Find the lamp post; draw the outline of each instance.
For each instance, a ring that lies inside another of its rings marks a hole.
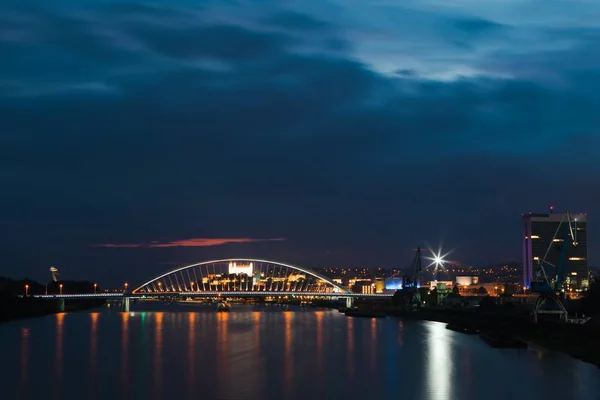
[[[125,282],[124,285],[124,291],[126,292],[128,288],[128,282]]]
[[[196,283],[192,281],[190,283],[192,293],[194,290],[194,283]]]
[[[94,283],[94,294],[97,294],[97,283]]]
[[[162,284],[159,280],[158,285],[159,291],[162,291]]]
[[[59,284],[59,294],[62,295],[63,288],[63,284],[61,284],[63,283]]]
[[[28,294],[29,286],[28,284],[25,284],[25,295],[27,298]]]

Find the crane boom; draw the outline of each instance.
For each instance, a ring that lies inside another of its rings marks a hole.
[[[405,287],[419,287],[419,275],[422,270],[421,248],[420,245],[417,249],[409,270],[411,275],[405,281],[403,285]]]
[[[533,311],[534,320],[537,321],[539,314],[558,314],[562,320],[568,320],[568,315],[566,309],[559,298],[565,278],[565,263],[567,252],[569,246],[577,247],[577,219],[567,210],[562,217],[548,246],[543,257],[538,263],[538,268],[535,278],[531,283],[531,291],[540,295],[540,297]],[[549,252],[557,247],[561,248],[558,263],[554,265],[548,261]],[[553,279],[548,278],[553,275]],[[547,306],[551,306],[550,310]]]

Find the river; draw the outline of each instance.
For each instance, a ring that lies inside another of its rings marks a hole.
[[[595,400],[600,399],[600,369],[560,354],[542,349],[512,350],[491,349],[477,337],[446,330],[443,323],[376,319],[349,318],[333,310],[283,308],[279,306],[252,306],[234,305],[230,313],[217,313],[212,308],[178,305],[160,308],[141,305],[131,313],[119,313],[116,309],[104,308],[95,312],[67,313],[0,324],[0,398],[10,400],[31,399],[92,400],[145,399],[261,399],[356,399],[463,400],[529,398]]]

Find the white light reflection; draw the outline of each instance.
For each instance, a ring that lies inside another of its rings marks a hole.
[[[451,381],[452,372],[454,367],[451,355],[452,336],[452,332],[444,328],[446,324],[435,322],[430,322],[426,324],[427,336],[427,386],[426,384],[429,400],[449,400],[453,399]]]

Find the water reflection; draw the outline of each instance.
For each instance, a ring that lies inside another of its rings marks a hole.
[[[58,399],[62,396],[63,362],[63,353],[64,331],[64,323],[65,313],[57,313],[56,316],[55,341],[55,363],[54,367],[55,373],[55,395]]]
[[[98,338],[98,332],[97,334],[99,313],[95,312],[90,314],[91,319],[90,340],[90,385],[91,387],[89,392],[94,398],[96,391],[97,367]]]
[[[317,390],[321,391],[323,386],[324,380],[323,378],[324,374],[323,360],[324,356],[323,337],[323,313],[324,312],[320,311],[315,312],[316,324],[316,368]]]
[[[504,400],[509,397],[591,400],[600,399],[600,369],[542,349],[544,356],[541,361],[536,350],[520,351],[490,349],[478,338],[446,330],[443,324],[407,321],[401,326],[396,320],[347,318],[336,312],[308,310],[286,313],[273,306],[257,313],[255,308],[240,306],[229,313],[216,313],[212,310],[189,313],[189,306],[180,312],[150,312],[133,315],[105,310],[96,316],[86,313],[69,313],[4,324],[0,330],[0,353],[7,362],[0,366],[0,376],[4,378],[0,400],[41,399],[78,400],[90,398],[90,379],[96,379],[95,399],[220,399],[224,400],[257,399],[376,399],[399,398],[414,400],[479,399],[484,392],[486,400]],[[501,390],[489,390],[498,380],[502,379]],[[91,364],[98,374],[92,377]]]
[[[402,345],[403,343],[403,327],[404,329],[403,321],[399,320],[398,323],[397,339],[397,343],[398,345]]]
[[[426,365],[427,375],[427,387],[430,400],[446,400],[453,399],[451,381],[452,367],[453,365],[451,357],[451,338],[453,333],[445,328],[445,325],[441,323],[430,323],[426,325],[427,335],[427,361]]]
[[[292,346],[292,323],[293,313],[288,311],[284,313],[285,330],[284,333],[284,384],[286,391],[288,397],[291,393],[292,381],[293,369]]]
[[[351,379],[354,375],[354,359],[355,355],[354,354],[355,350],[354,339],[354,318],[346,318],[347,326],[347,362],[348,374]]]
[[[188,335],[187,362],[188,360],[187,369],[187,392],[188,398],[193,397],[194,390],[193,389],[194,385],[195,367],[195,359],[196,349],[195,345],[196,339],[196,314],[191,311],[188,315]]]
[[[217,339],[218,343],[217,348],[217,361],[219,376],[223,377],[228,373],[227,356],[228,334],[228,328],[229,312],[217,312]],[[229,385],[231,382],[224,382],[225,385]]]
[[[163,321],[164,313],[162,312],[155,313],[155,317],[154,360],[154,374],[155,392],[160,399],[162,395],[162,379],[163,371],[162,373],[163,353]]]
[[[131,378],[129,372],[129,325],[130,313],[124,312],[120,314],[121,316],[121,384],[123,388],[122,397],[126,399],[129,395],[129,386]]]
[[[28,377],[28,371],[29,349],[29,339],[30,333],[28,328],[21,328],[21,333],[20,340],[21,338],[20,346],[20,350],[21,354],[20,363],[21,368],[20,370],[20,374],[21,390],[25,397],[27,397],[28,387],[27,383]]]
[[[316,324],[316,351],[317,369],[319,374],[323,373],[322,372],[323,364],[323,311],[315,312]]]
[[[254,312],[252,313],[253,321],[253,334],[255,351],[260,351],[260,328],[261,312]]]
[[[371,318],[370,323],[371,328],[370,333],[370,343],[369,350],[370,358],[369,356],[370,362],[370,368],[372,373],[375,373],[376,369],[377,349],[378,338],[377,337],[377,322],[376,318]]]
[[[464,349],[462,353],[462,355],[461,360],[462,358],[461,378],[470,386],[472,383],[471,363],[472,363],[470,350],[469,352],[468,349]]]

